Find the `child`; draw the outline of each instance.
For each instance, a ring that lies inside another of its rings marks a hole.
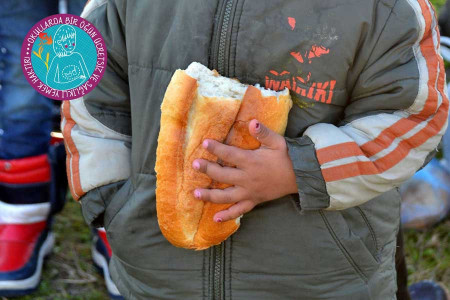
[[[114,253],[110,265],[112,275],[121,293],[130,299],[394,299],[396,288],[394,258],[399,221],[400,197],[396,188],[429,161],[447,126],[448,100],[444,92],[445,77],[442,60],[438,53],[438,34],[433,9],[427,0],[313,1],[265,0],[117,1],[91,0],[83,15],[98,28],[108,45],[108,68],[97,88],[83,98],[64,102],[62,127],[68,151],[69,180],[73,197],[80,200],[86,221],[97,226],[104,224]],[[259,83],[273,89],[289,88],[295,104],[290,112],[285,137],[275,134],[256,120],[250,123],[249,132],[263,144],[259,150],[244,151],[207,139],[203,145],[209,151],[238,167],[231,170],[204,160],[195,160],[193,168],[213,178],[236,186],[225,190],[196,189],[198,200],[219,203],[235,203],[230,209],[218,213],[213,220],[223,223],[244,213],[239,230],[223,243],[204,251],[192,251],[174,247],[165,240],[158,227],[155,206],[155,156],[160,118],[160,105],[171,77],[176,69],[185,69],[194,60],[215,69],[222,75],[252,84]]]

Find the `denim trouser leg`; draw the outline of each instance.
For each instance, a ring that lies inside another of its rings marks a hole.
[[[58,0],[0,0],[0,159],[6,160],[15,159],[23,159],[26,163],[30,157],[47,153],[49,160],[49,164],[40,165],[40,169],[51,168],[52,180],[46,181],[45,175],[39,183],[28,178],[28,173],[34,174],[38,171],[28,170],[17,174],[23,178],[19,184],[12,181],[0,182],[0,201],[12,204],[30,204],[46,202],[51,202],[52,212],[61,209],[65,199],[64,186],[56,183],[55,176],[62,176],[58,170],[64,165],[62,159],[57,160],[56,149],[49,149],[50,135],[52,127],[53,101],[37,93],[28,83],[23,74],[20,62],[21,47],[25,36],[35,23],[47,16],[58,13]],[[8,172],[7,168],[0,172]]]
[[[23,40],[26,34],[37,21],[49,15],[57,13],[57,0],[46,1],[32,0],[0,0],[0,7],[0,159],[22,158],[47,153],[49,145],[50,134],[52,127],[52,101],[37,93],[27,82],[22,72],[20,61],[20,53]]]
[[[87,1],[85,0],[68,0],[68,13],[71,14],[79,16],[81,13]]]

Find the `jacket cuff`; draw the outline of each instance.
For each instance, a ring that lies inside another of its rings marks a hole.
[[[82,213],[84,218],[86,222],[89,226],[98,228],[100,227],[104,227],[104,219],[105,211],[112,199],[119,189],[123,186],[126,181],[124,180],[114,183],[113,183],[96,188],[93,189],[87,193],[82,197],[80,201],[82,208]]]
[[[288,146],[288,153],[292,162],[297,184],[299,197],[294,199],[301,210],[315,210],[328,208],[330,204],[330,198],[327,192],[325,182],[322,175],[320,165],[317,159],[314,144],[310,138],[306,136],[294,139],[290,138],[285,138]]]

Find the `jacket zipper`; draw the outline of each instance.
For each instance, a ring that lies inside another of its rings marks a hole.
[[[213,61],[213,64],[217,63],[216,67],[218,72],[223,76],[228,76],[226,68],[228,61],[226,58],[226,48],[229,28],[232,15],[233,0],[225,0],[223,16],[217,28],[218,39],[216,44],[217,46],[216,54],[217,62]],[[212,294],[211,296],[213,300],[220,300],[224,299],[224,286],[223,282],[224,276],[224,241],[220,245],[214,246],[211,252],[213,256],[212,264],[213,262],[212,272],[213,278]]]
[[[215,300],[219,300],[224,299],[223,276],[223,263],[224,247],[224,243],[222,243],[214,247],[214,263],[213,274],[214,278],[213,287],[213,299]]]
[[[224,76],[226,76],[229,74],[225,74],[226,58],[226,45],[228,29],[229,28],[233,4],[233,0],[226,0],[226,4],[223,18],[221,26],[220,37],[219,35],[218,57],[218,73]]]

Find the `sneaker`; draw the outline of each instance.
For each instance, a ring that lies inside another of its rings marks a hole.
[[[424,280],[426,281],[421,281],[411,285],[408,289],[410,294],[411,300],[450,300],[450,296],[448,290],[442,285],[433,281],[429,280]]]
[[[92,250],[92,256],[94,265],[104,277],[106,286],[111,299],[124,299],[120,294],[115,284],[112,280],[109,271],[109,262],[112,254],[110,246],[106,236],[106,231],[102,228],[98,229],[93,229],[94,234]]]
[[[50,203],[16,205],[5,203],[0,201],[0,297],[9,297],[26,295],[36,290],[40,282],[43,264],[45,257],[50,254],[53,248],[55,239],[53,235],[48,228],[47,216],[50,210]]]

